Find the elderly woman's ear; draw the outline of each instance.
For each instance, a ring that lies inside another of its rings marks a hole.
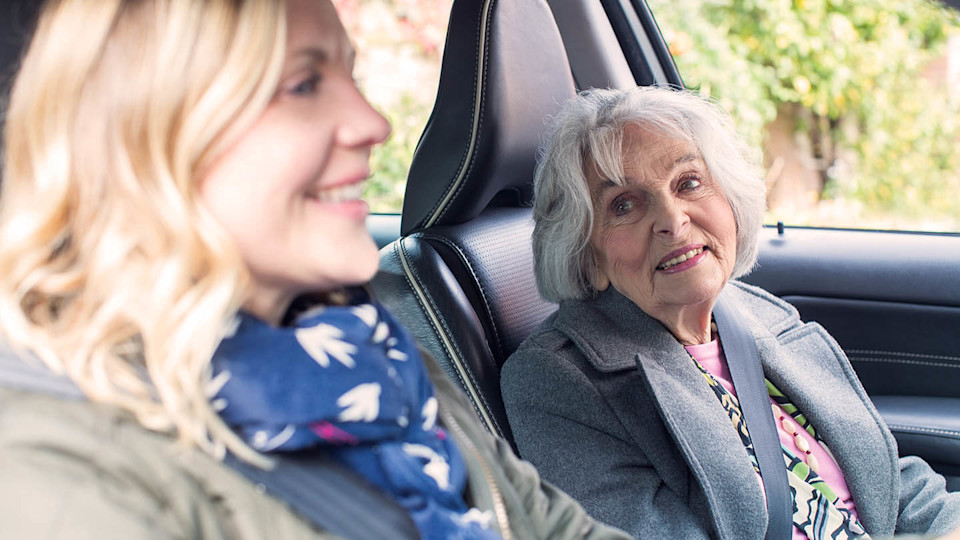
[[[590,270],[587,274],[587,278],[593,288],[598,292],[605,291],[610,285],[610,280],[607,274],[596,260],[596,254],[590,257],[591,272]]]

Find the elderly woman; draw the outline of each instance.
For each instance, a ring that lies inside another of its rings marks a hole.
[[[13,89],[5,125],[0,240],[0,336],[15,351],[0,350],[0,538],[245,539],[407,538],[494,540],[500,538],[627,538],[623,533],[595,524],[571,498],[540,481],[537,473],[484,431],[473,412],[435,364],[422,356],[409,334],[362,287],[377,271],[378,251],[366,228],[367,204],[360,198],[372,151],[389,136],[390,125],[364,98],[352,77],[354,50],[330,0],[54,0],[47,2]]]
[[[519,450],[549,479],[579,499],[592,514],[641,538],[764,538],[768,521],[764,483],[786,473],[783,529],[770,532],[766,538],[786,538],[793,522],[793,538],[839,538],[900,533],[944,534],[960,525],[960,493],[946,493],[943,478],[917,457],[898,459],[895,442],[871,403],[840,348],[819,325],[802,323],[794,307],[759,289],[734,281],[755,266],[764,202],[764,183],[750,151],[736,135],[727,116],[715,105],[690,93],[664,88],[589,91],[568,103],[556,118],[536,175],[533,242],[537,282],[542,296],[561,305],[506,363],[501,374],[503,398]],[[759,385],[760,423],[754,423],[735,397],[746,385],[732,378],[727,363],[747,362],[751,346]],[[721,305],[741,321],[729,331],[721,321],[719,335],[714,315]],[[773,447],[775,469],[762,479],[757,456]],[[749,432],[766,421],[770,427],[766,447],[756,448]],[[743,336],[748,347],[733,349],[732,343]]]

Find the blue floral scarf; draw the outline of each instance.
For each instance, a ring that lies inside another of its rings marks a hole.
[[[381,304],[370,302],[365,293],[360,301],[346,306],[321,306],[300,314],[291,326],[273,327],[245,313],[238,314],[235,329],[224,338],[212,359],[211,400],[225,421],[254,448],[264,453],[323,450],[389,494],[408,511],[423,538],[490,539],[500,538],[489,526],[492,515],[467,506],[463,497],[467,471],[457,446],[437,423],[438,403],[422,359],[412,338]]]

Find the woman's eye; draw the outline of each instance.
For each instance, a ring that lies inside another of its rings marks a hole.
[[[615,216],[622,216],[632,211],[635,207],[635,200],[628,198],[619,198],[614,200],[612,206]]]
[[[702,182],[696,178],[689,178],[681,181],[679,188],[681,192],[683,191],[695,189],[700,186]]]
[[[312,95],[312,94],[316,93],[318,87],[321,79],[319,75],[315,74],[307,78],[297,83],[297,84],[290,88],[289,93],[293,95],[300,96]]]

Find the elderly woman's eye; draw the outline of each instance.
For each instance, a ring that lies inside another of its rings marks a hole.
[[[701,185],[701,180],[697,178],[687,178],[682,181],[679,187],[681,191],[695,189]]]
[[[612,207],[615,215],[620,216],[624,215],[628,213],[634,209],[635,203],[632,199],[628,198],[619,198],[614,200]]]

